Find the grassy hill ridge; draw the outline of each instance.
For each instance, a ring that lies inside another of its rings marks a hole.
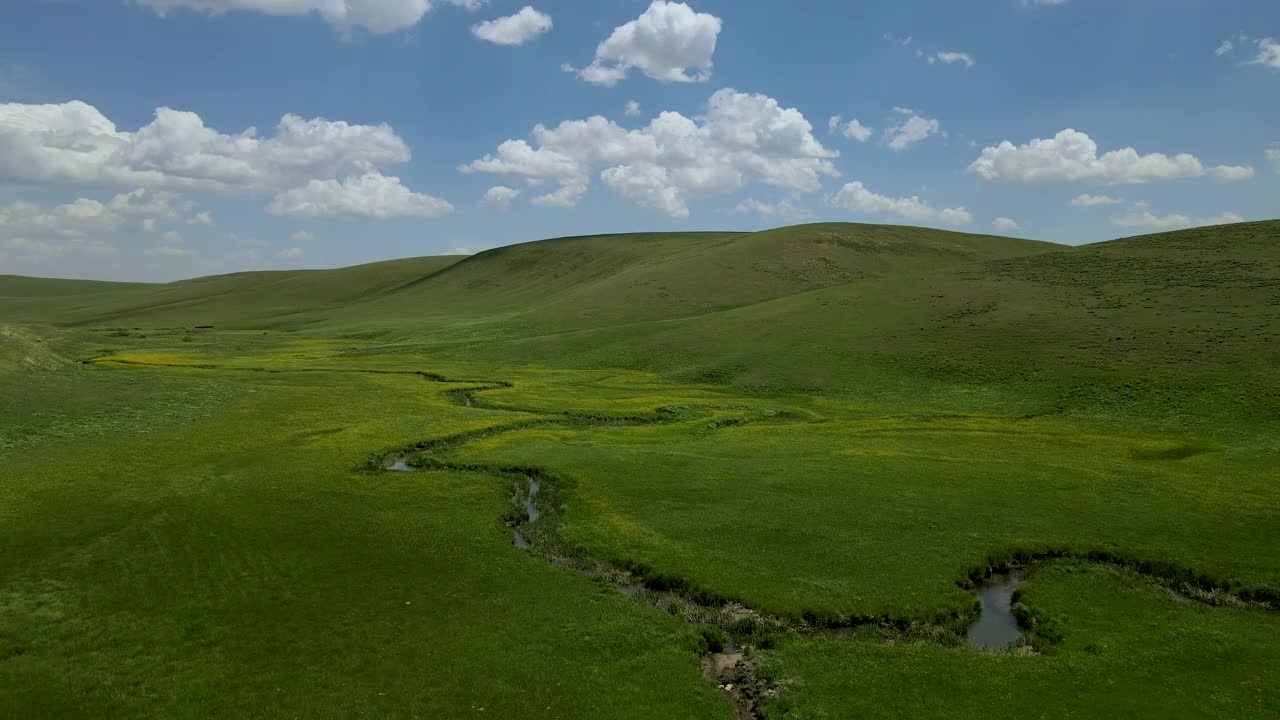
[[[969,393],[997,387],[1003,404],[1011,391],[1033,412],[1086,405],[1170,403],[1195,411],[1226,398],[1264,409],[1280,403],[1267,373],[1280,357],[1280,220],[1169,232],[1077,247],[918,228],[849,224],[810,224],[755,233],[680,233],[574,237],[503,247],[466,258],[417,258],[328,271],[238,274],[58,298],[0,299],[0,310],[7,319],[88,326],[191,326],[305,328],[309,334],[372,340],[393,352],[409,352],[447,359],[520,362],[562,367],[628,367],[678,379],[727,383],[758,390]]]

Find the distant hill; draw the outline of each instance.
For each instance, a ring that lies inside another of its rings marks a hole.
[[[145,283],[133,283],[67,279],[40,278],[9,275],[0,275],[0,299],[11,298],[36,298],[109,293],[151,287]]]
[[[436,256],[381,262],[334,270],[265,271],[213,276],[162,284],[124,284],[9,277],[0,280],[0,317],[15,322],[44,323],[80,326],[132,326],[155,327],[213,325],[236,327],[278,326],[321,311],[363,301],[427,277],[459,261],[460,256]]]
[[[415,258],[335,270],[236,274],[158,285],[128,285],[20,278],[0,278],[0,320],[80,326],[191,326],[306,328],[309,334],[361,336],[394,350],[445,358],[645,369],[674,378],[733,384],[762,391],[805,390],[881,395],[924,393],[973,401],[985,392],[993,409],[1023,408],[1032,413],[1119,408],[1199,414],[1240,402],[1261,415],[1280,408],[1280,382],[1273,377],[1280,362],[1280,220],[1193,229],[1074,247],[1007,238],[907,227],[816,223],[756,233],[639,234],[566,238],[508,246],[465,258]]]
[[[591,329],[549,336],[491,338],[455,346],[445,343],[423,347],[438,356],[488,359],[521,358],[542,364],[634,366],[685,379],[700,379],[762,389],[807,389],[858,393],[956,395],[974,403],[974,393],[990,392],[993,412],[1019,407],[1035,413],[1084,408],[1195,415],[1228,412],[1280,418],[1280,221],[1269,221],[1186,230],[1037,253],[976,260],[933,269],[922,266],[698,316]]]
[[[796,226],[755,233],[713,233],[603,236],[559,239],[499,248],[471,257],[432,278],[353,311],[363,320],[398,316],[404,307],[419,307],[431,314],[493,318],[514,314],[525,331],[532,327],[554,331],[687,316],[746,305],[815,289],[907,272],[941,268],[974,261],[1043,252],[1057,246],[1033,241],[915,228],[833,223]]]

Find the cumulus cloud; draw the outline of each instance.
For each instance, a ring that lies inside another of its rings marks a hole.
[[[988,180],[1021,183],[1052,183],[1091,182],[1105,184],[1135,184],[1205,175],[1205,169],[1198,158],[1186,153],[1170,156],[1160,153],[1141,155],[1131,147],[1112,151],[1099,156],[1097,144],[1086,134],[1072,129],[1064,129],[1051,139],[1035,139],[1027,144],[1016,146],[1008,141],[984,149],[980,157],[969,166],[969,170]]]
[[[992,221],[992,226],[995,230],[1005,232],[1012,232],[1022,230],[1021,226],[1013,219],[1005,217],[997,217]]]
[[[471,29],[472,34],[477,38],[500,45],[518,46],[544,35],[553,28],[552,18],[548,15],[540,12],[528,5],[515,14],[476,24]]]
[[[179,197],[174,193],[162,191],[151,191],[144,189],[136,189],[129,192],[116,195],[108,202],[107,207],[114,212],[124,216],[141,217],[160,219],[175,218],[179,213],[172,203]]]
[[[631,100],[626,103],[624,114],[628,117],[638,116],[642,114],[640,103],[635,100]]]
[[[185,257],[189,257],[194,255],[194,251],[189,248],[172,245],[161,245],[148,248],[143,251],[144,255],[150,256],[174,258]]]
[[[260,138],[253,127],[236,134],[225,134],[205,126],[198,114],[159,107],[153,121],[135,133],[121,131],[95,108],[79,100],[57,105],[0,104],[0,184],[48,184],[63,183],[187,191],[254,192],[273,191],[302,184],[313,178],[329,178],[360,173],[411,159],[409,148],[388,125],[352,125],[345,122],[285,115],[270,138]]]
[[[610,36],[597,47],[594,62],[580,70],[567,65],[563,69],[574,73],[589,83],[611,87],[627,77],[633,68],[654,79],[665,82],[704,82],[710,79],[717,39],[722,27],[721,19],[711,14],[695,12],[688,4],[655,0],[639,18],[616,28]]]
[[[0,104],[0,184],[63,184],[140,187],[112,201],[111,210],[122,215],[177,216],[170,204],[178,191],[207,191],[250,194],[275,193],[274,211],[279,214],[354,215],[366,217],[437,216],[452,208],[442,201],[407,190],[397,178],[381,175],[379,168],[408,161],[412,157],[405,142],[387,125],[353,125],[341,121],[285,115],[271,137],[260,137],[254,128],[230,135],[207,127],[197,113],[157,108],[153,122],[135,132],[121,131],[95,108],[78,100],[58,105]],[[190,218],[190,224],[211,224],[213,219],[207,211]]]
[[[1280,43],[1271,38],[1263,38],[1256,41],[1258,50],[1257,55],[1249,62],[1252,64],[1260,64],[1275,69],[1280,69]]]
[[[374,33],[387,33],[409,28],[417,24],[431,9],[432,0],[132,0],[138,4],[151,8],[162,17],[174,9],[186,9],[217,15],[232,11],[253,11],[282,16],[300,16],[316,13],[332,26],[345,33],[357,27],[362,27]],[[443,0],[447,3],[473,10],[482,6],[486,0]]]
[[[308,231],[300,230],[291,235],[291,240],[295,242],[302,243],[310,242],[315,239],[314,235]]]
[[[300,217],[353,217],[375,219],[385,219],[411,217],[438,217],[452,213],[455,208],[447,201],[427,195],[413,192],[401,184],[400,178],[371,172],[363,175],[349,177],[342,180],[313,180],[306,185],[276,195],[266,210],[273,215]]]
[[[571,207],[585,194],[595,173],[618,195],[635,204],[656,209],[674,217],[686,217],[688,198],[732,192],[753,181],[795,192],[819,191],[822,178],[839,176],[831,162],[839,153],[826,149],[814,136],[812,126],[796,108],[784,108],[772,98],[725,89],[710,97],[706,114],[693,119],[676,112],[664,112],[641,129],[628,130],[600,116],[563,122],[555,128],[536,126],[529,140],[507,140],[494,152],[460,168],[464,173],[482,172],[518,177],[535,186],[554,181],[561,188],[533,200],[536,205]]]
[[[557,190],[534,198],[531,203],[540,207],[569,208],[575,207],[588,190],[588,185],[564,185]]]
[[[491,188],[485,193],[481,201],[481,205],[486,208],[504,211],[509,210],[513,200],[521,194],[520,190],[500,185]]]
[[[1132,205],[1126,214],[1112,218],[1113,225],[1129,228],[1141,228],[1161,230],[1172,230],[1244,222],[1245,218],[1233,212],[1225,212],[1215,217],[1203,218],[1193,218],[1180,214],[1156,215],[1145,202]]]
[[[605,169],[601,174],[602,181],[620,196],[637,205],[658,210],[670,216],[682,218],[689,216],[689,211],[680,192],[667,168],[653,163],[639,162]]]
[[[1250,166],[1234,166],[1220,165],[1211,169],[1212,175],[1217,179],[1224,182],[1236,182],[1250,179],[1256,175],[1254,168]]]
[[[1080,194],[1071,201],[1071,205],[1075,207],[1091,207],[1115,205],[1122,204],[1124,199],[1103,195]]]
[[[121,224],[122,218],[97,200],[81,199],[51,209],[32,203],[20,201],[6,207],[0,207],[0,232],[13,237],[20,236],[42,238],[77,238],[114,229]]]
[[[173,218],[178,214],[172,203],[176,196],[170,193],[135,190],[130,192],[116,195],[105,204],[97,200],[82,198],[57,206],[49,207],[27,202],[19,202],[0,208],[0,236],[24,236],[32,238],[85,238],[115,231],[135,221],[145,232],[155,232],[157,219]]]
[[[871,137],[873,133],[872,128],[865,126],[856,118],[852,119],[846,123],[842,116],[837,115],[829,119],[828,124],[828,130],[833,134],[839,133],[846,138],[856,140],[859,142],[867,142]]]
[[[295,260],[303,258],[305,255],[304,249],[297,247],[293,247],[291,248],[283,249],[275,254],[275,259],[286,260]]]
[[[1276,172],[1280,173],[1280,147],[1270,147],[1265,152],[1267,159],[1272,162]]]
[[[14,237],[4,241],[4,247],[8,250],[32,258],[47,258],[62,255],[65,250],[64,245],[23,237]]]
[[[210,211],[203,211],[187,219],[185,222],[190,225],[201,225],[210,226],[214,225]]]
[[[1234,54],[1240,51],[1246,51],[1251,46],[1257,50],[1245,63],[1252,65],[1260,65],[1274,69],[1280,69],[1280,42],[1271,37],[1253,38],[1242,32],[1233,37],[1223,41],[1214,52],[1215,56],[1220,57]]]
[[[905,108],[894,108],[896,123],[886,128],[883,134],[884,139],[891,150],[899,152],[907,149],[930,136],[941,131],[940,123],[936,119],[932,119],[919,115],[915,111]]]
[[[798,220],[812,218],[812,213],[789,200],[785,199],[775,203],[760,201],[753,198],[746,198],[735,207],[735,212],[742,214],[756,214],[766,217],[779,217]]]
[[[976,61],[970,54],[961,52],[946,52],[944,51],[928,56],[928,60],[929,64],[941,63],[948,64],[962,63],[967,68],[971,68],[976,65]]]
[[[165,242],[172,245],[180,244],[184,242],[183,236],[178,232],[174,230],[171,230],[164,233],[162,237]]]
[[[913,222],[952,225],[967,225],[973,221],[972,215],[962,207],[938,210],[916,196],[905,198],[895,198],[879,194],[869,190],[861,181],[854,181],[845,185],[840,191],[826,199],[829,205],[861,213],[886,216]]]

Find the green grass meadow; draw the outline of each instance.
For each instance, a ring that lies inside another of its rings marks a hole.
[[[909,228],[822,224],[753,234],[718,233],[575,238],[505,248],[469,258],[423,258],[334,271],[246,274],[154,286],[0,277],[0,718],[434,718],[441,717],[806,718],[1266,718],[1280,715],[1280,227],[1275,221],[1210,228],[1075,248]],[[744,640],[759,691],[746,709],[702,675],[708,630],[589,573],[547,562],[548,551],[606,567],[714,607],[757,612],[785,630]],[[1017,602],[1027,641],[1003,653],[966,647],[962,630],[978,613],[967,581],[1011,560],[1029,565]],[[509,523],[522,521],[522,487],[505,468],[545,477],[534,552],[514,548]],[[370,465],[410,448],[416,472],[380,472]]]

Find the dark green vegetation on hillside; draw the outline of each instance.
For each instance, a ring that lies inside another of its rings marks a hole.
[[[1077,248],[908,228],[824,224],[759,233],[574,238],[498,249],[464,260],[423,258],[334,271],[233,275],[152,287],[0,278],[0,689],[0,714],[17,717],[439,717],[733,717],[733,707],[698,673],[705,632],[593,579],[513,548],[503,522],[521,514],[506,466],[546,472],[539,541],[717,604],[731,601],[781,619],[791,631],[748,638],[759,712],[769,717],[1274,717],[1280,709],[1280,615],[1262,608],[1280,592],[1280,355],[1280,221],[1199,229]],[[1021,613],[1033,625],[1028,646],[1006,654],[971,651],[956,632],[974,614],[973,597],[958,585],[989,565],[1037,553],[1125,561],[1129,569],[1077,559],[1037,563],[1023,589]],[[427,449],[419,473],[368,472],[365,461],[408,446]],[[489,387],[474,408],[458,403],[467,387]]]

